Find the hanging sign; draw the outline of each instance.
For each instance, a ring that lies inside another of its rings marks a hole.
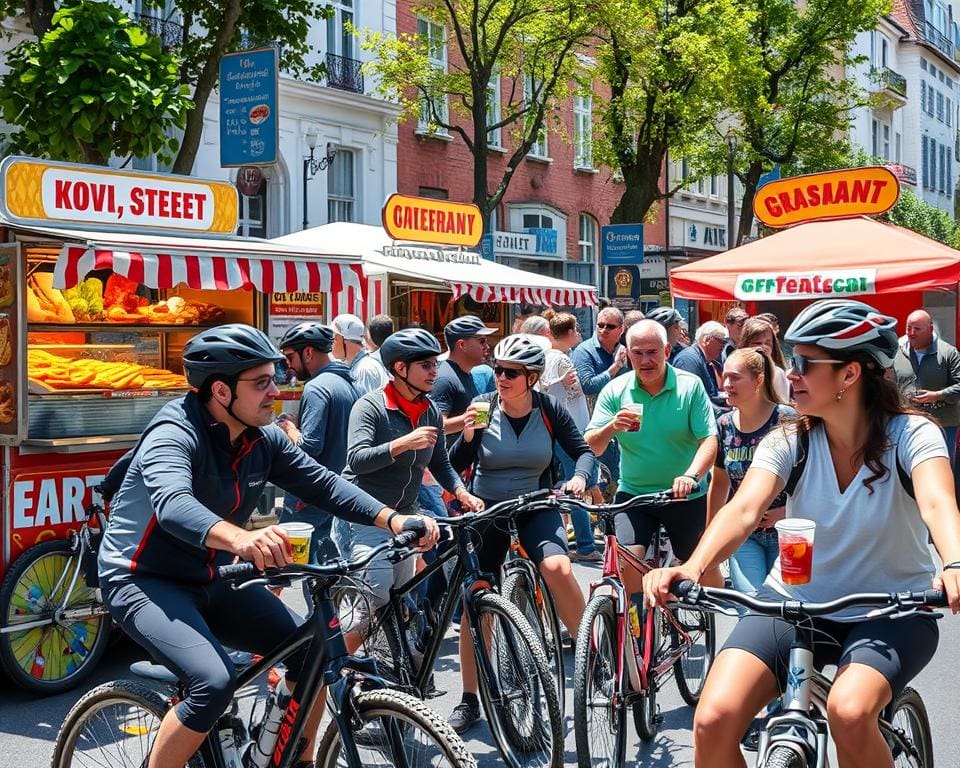
[[[888,168],[876,166],[834,171],[787,178],[768,182],[756,192],[753,203],[754,214],[764,224],[771,227],[782,227],[803,222],[881,214],[894,207],[899,195],[899,180]]]
[[[383,226],[389,236],[396,240],[474,247],[480,243],[483,228],[482,216],[478,207],[474,204],[460,203],[434,199],[393,194],[387,199],[382,212]]]

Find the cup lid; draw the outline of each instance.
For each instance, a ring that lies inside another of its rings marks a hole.
[[[800,533],[816,529],[816,522],[810,519],[798,518],[786,518],[776,522],[774,527],[779,531],[783,531],[789,533]]]

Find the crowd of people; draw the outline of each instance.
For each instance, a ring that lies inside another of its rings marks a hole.
[[[769,588],[808,599],[826,599],[840,588],[884,589],[945,587],[957,609],[960,529],[950,466],[960,420],[960,352],[939,338],[927,312],[911,313],[903,339],[896,338],[895,321],[856,301],[826,301],[805,309],[785,334],[785,356],[776,317],[731,308],[721,322],[704,322],[690,339],[683,316],[671,307],[625,313],[606,305],[586,339],[573,314],[549,311],[522,317],[491,350],[492,329],[472,314],[455,318],[443,328],[444,350],[434,334],[417,327],[395,330],[391,317],[340,315],[328,326],[308,320],[287,330],[276,349],[262,333],[246,326],[226,326],[199,334],[184,349],[185,373],[196,391],[165,408],[128,456],[100,558],[106,604],[120,625],[190,684],[190,695],[165,718],[154,752],[181,765],[232,683],[220,631],[230,629],[230,617],[210,609],[212,566],[221,555],[239,555],[262,567],[289,562],[282,528],[245,531],[242,527],[267,481],[287,491],[283,520],[313,524],[312,560],[358,556],[411,524],[422,526],[423,558],[438,538],[435,518],[486,507],[537,489],[552,487],[582,498],[623,500],[668,488],[682,502],[623,513],[616,520],[617,540],[640,555],[663,524],[680,566],[623,576],[628,589],[656,602],[679,577],[719,586],[724,561],[734,588],[753,593]],[[937,626],[923,618],[891,629],[875,621],[828,627],[840,646],[837,701],[829,713],[845,729],[837,742],[842,766],[881,765],[876,714],[934,654]],[[711,766],[742,765],[738,739],[755,713],[778,696],[789,638],[786,626],[770,634],[764,620],[743,619],[717,660],[696,715],[697,765],[711,743]],[[589,515],[539,512],[517,520],[520,541],[552,590],[562,624],[575,637],[585,603],[570,562],[597,563],[601,557]],[[833,533],[817,539],[817,567],[832,574],[809,591],[783,585],[777,566],[776,521],[790,515],[812,517]],[[374,563],[362,577],[372,592],[341,616],[349,649],[359,647],[370,614],[419,566],[411,559],[396,564]],[[462,632],[460,655],[463,695],[449,722],[461,734],[481,718],[473,656]],[[274,365],[282,360],[305,385],[298,416],[273,419]],[[510,543],[502,529],[482,530],[481,569],[498,574]],[[285,631],[291,620],[265,596],[256,610]],[[244,645],[254,653],[277,638],[266,629]],[[928,531],[947,567],[938,573],[927,549]],[[180,620],[195,633],[192,646],[173,636]],[[863,652],[864,641],[882,643],[896,653]],[[798,445],[806,445],[804,475],[796,475]],[[285,685],[295,685],[298,660],[291,659]],[[186,574],[196,582],[181,590],[168,585]],[[197,466],[223,480],[208,488]],[[174,484],[161,479],[173,465],[179,474]],[[914,478],[909,489],[899,481],[903,471]]]

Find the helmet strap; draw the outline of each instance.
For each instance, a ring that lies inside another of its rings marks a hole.
[[[222,406],[227,413],[236,421],[248,428],[258,428],[257,425],[250,424],[242,419],[233,412],[233,405],[237,398],[237,380],[228,381],[227,379],[222,382],[227,385],[230,393],[230,401],[224,406]]]
[[[395,379],[399,379],[408,388],[417,393],[413,398],[413,402],[420,402],[426,398],[430,390],[426,390],[418,387],[412,384],[407,377],[402,376],[394,370],[393,375]]]

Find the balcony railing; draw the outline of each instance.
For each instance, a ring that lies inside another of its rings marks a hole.
[[[917,174],[915,168],[902,164],[887,164],[886,167],[903,183],[915,186],[917,185]]]
[[[180,47],[183,39],[183,26],[176,22],[149,14],[140,13],[136,15],[137,22],[148,34],[159,38],[165,48],[171,49]]]
[[[907,95],[907,81],[904,76],[888,67],[875,67],[871,69],[871,79],[880,90],[887,90],[905,99]]]
[[[955,59],[957,51],[954,45],[947,36],[940,31],[929,21],[924,21],[920,29],[921,35],[925,41],[931,44],[951,59]]]
[[[327,84],[331,87],[358,93],[364,93],[364,80],[361,68],[362,62],[358,60],[326,53]]]

